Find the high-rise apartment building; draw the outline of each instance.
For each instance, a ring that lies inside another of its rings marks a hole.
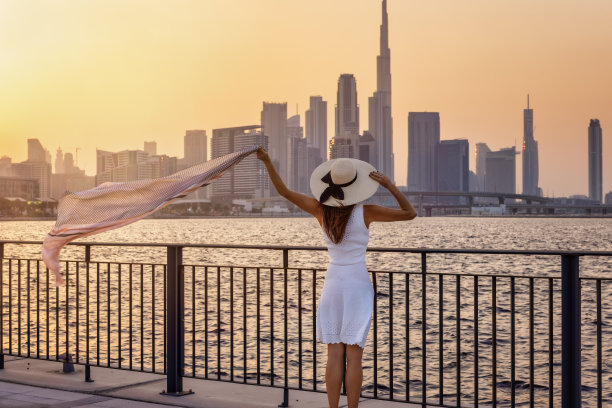
[[[443,192],[469,192],[469,143],[467,139],[456,139],[454,140],[441,140],[438,149],[438,191]]]
[[[205,130],[187,130],[184,137],[184,161],[183,166],[188,167],[208,161],[207,160],[207,136]]]
[[[145,141],[144,144],[144,150],[149,156],[153,156],[157,155],[157,144],[155,141],[151,141],[149,142]]]
[[[304,193],[308,192],[309,185],[307,181],[308,174],[308,146],[307,139],[303,137],[304,130],[300,123],[300,115],[297,114],[287,119],[287,130],[288,142],[290,146],[288,162],[289,168],[289,176],[288,183],[291,188],[299,192]]]
[[[533,111],[529,106],[529,97],[528,95],[527,104],[527,109],[524,109],[524,132],[522,148],[522,164],[523,194],[528,195],[538,195],[538,181],[539,175],[538,152],[538,143],[535,141],[533,131],[534,131],[533,120]]]
[[[438,148],[440,141],[440,120],[438,112],[410,112],[408,116],[408,189],[412,191],[437,191],[438,183]]]
[[[242,160],[239,165],[229,170],[219,179],[212,183],[212,199],[227,201],[238,198],[242,199],[265,198],[270,196],[270,182],[264,164],[254,155],[249,155]],[[211,152],[211,158],[214,159],[234,152],[245,147],[256,145],[269,149],[268,136],[263,134],[259,125],[246,126],[217,129],[212,131]]]
[[[602,203],[602,130],[599,119],[591,119],[588,130],[588,141],[589,191],[589,198]]]
[[[492,192],[507,193],[516,194],[516,149],[514,145],[513,147],[500,149],[499,151],[495,151],[487,152],[485,162],[485,192]]]
[[[321,162],[327,160],[327,148],[328,144],[327,139],[327,102],[323,100],[321,96],[310,96],[310,107],[305,114],[305,127],[307,143],[310,148],[318,149]]]
[[[394,180],[393,130],[392,128],[393,124],[391,110],[391,84],[390,61],[390,51],[388,37],[388,25],[387,2],[382,0],[382,23],[380,26],[380,52],[377,58],[377,91],[368,99],[369,109],[369,130],[376,142],[375,154],[371,156],[370,163]]]
[[[475,149],[476,171],[476,176],[478,184],[473,191],[485,192],[486,157],[487,157],[487,153],[492,152],[486,143],[477,143]]]
[[[335,139],[342,139],[350,142],[349,144],[354,147],[353,152],[353,158],[358,158],[359,126],[359,107],[357,101],[356,78],[351,74],[342,74],[338,80],[337,101],[335,109]],[[342,144],[346,144],[346,142],[337,142],[338,145]],[[348,156],[339,156],[342,157],[350,157]]]
[[[290,153],[290,145],[287,135],[287,103],[272,103],[264,102],[261,114],[261,126],[262,132],[268,139],[269,153],[272,161],[281,177],[285,183],[289,183],[289,171],[290,167],[288,161]]]

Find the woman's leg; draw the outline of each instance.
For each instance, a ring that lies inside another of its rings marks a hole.
[[[343,375],[343,358],[345,345],[341,342],[336,344],[328,344],[328,353],[325,377],[328,401],[330,408],[336,408],[338,407]]]
[[[361,392],[363,375],[362,374],[362,359],[363,349],[356,345],[348,345],[346,348],[346,359],[347,361],[346,376],[345,380],[348,404],[348,408],[357,408]]]

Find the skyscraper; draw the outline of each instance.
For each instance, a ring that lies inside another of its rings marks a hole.
[[[287,131],[287,103],[271,103],[263,102],[263,109],[261,113],[261,125],[263,134],[268,137],[269,151],[271,159],[283,181],[288,184],[289,168],[288,164],[289,150],[290,146],[288,142]]]
[[[602,129],[598,119],[591,119],[588,131],[588,149],[589,183],[589,199],[601,202],[602,200]]]
[[[289,187],[299,192],[307,193],[308,189],[308,154],[307,139],[303,137],[304,130],[300,123],[300,115],[297,114],[287,119],[287,134],[290,144],[288,164],[289,166],[289,180],[286,181]]]
[[[392,127],[391,100],[390,50],[388,40],[388,25],[387,2],[382,0],[382,23],[380,27],[380,53],[377,57],[377,89],[373,96],[369,98],[369,130],[376,142],[375,160],[370,163],[394,180],[393,134]]]
[[[236,198],[248,199],[269,197],[269,178],[262,162],[253,155],[248,155],[240,164],[227,171],[221,178],[212,183],[212,194],[214,199],[229,200]],[[268,138],[261,131],[261,126],[256,125],[217,129],[212,130],[211,155],[212,159],[232,153],[242,148],[254,145],[268,147]]]
[[[319,150],[319,153],[321,161],[327,160],[327,102],[323,100],[321,96],[310,96],[310,109],[305,112],[305,127],[307,143],[309,147]]]
[[[486,171],[485,176],[485,192],[516,193],[516,148],[514,146],[510,148],[504,148],[497,151],[487,152],[485,162]]]
[[[63,152],[61,148],[58,148],[56,152],[55,167],[55,173],[59,174],[64,173],[64,157]]]
[[[184,137],[184,165],[188,167],[207,161],[207,136],[205,130],[187,130]]]
[[[352,157],[357,158],[358,152],[357,148],[359,139],[359,107],[357,101],[356,80],[352,74],[342,74],[338,80],[337,103],[335,110],[335,139],[343,139],[349,142],[350,145],[354,147]]]
[[[475,152],[476,160],[476,173],[478,184],[477,188],[473,191],[485,192],[485,190],[486,159],[487,153],[492,152],[486,143],[477,143]]]
[[[467,139],[457,139],[453,140],[441,140],[438,149],[438,191],[445,192],[469,192],[469,143]]]
[[[412,191],[437,191],[438,181],[438,149],[440,141],[440,120],[438,112],[410,112],[408,118],[408,189]]]
[[[529,94],[527,97],[527,109],[524,109],[524,132],[522,148],[522,167],[523,189],[522,193],[526,195],[538,195],[538,190],[539,166],[538,161],[538,143],[534,140],[533,129],[533,111],[529,106]]]

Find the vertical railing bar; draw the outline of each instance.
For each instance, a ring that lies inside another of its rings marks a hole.
[[[192,377],[196,377],[196,287],[195,283],[196,279],[195,270],[195,266],[191,266],[192,276],[192,285],[191,289],[192,293],[191,301],[192,307]]]
[[[230,269],[230,381],[234,382],[234,269],[232,266]]]
[[[474,323],[473,321],[474,329],[474,406],[477,408],[479,404],[479,336],[479,283],[478,276],[474,276]]]
[[[40,261],[36,261],[37,277],[36,282],[37,290],[37,312],[36,310],[37,318],[37,348],[36,359],[40,358]],[[0,354],[3,348],[3,344],[0,340],[1,347],[0,345]],[[0,290],[0,302],[2,302],[2,296]],[[2,260],[0,257],[0,264]],[[0,328],[2,325],[0,322]]]
[[[284,286],[283,293],[284,291],[283,301],[284,331],[284,342],[283,340],[284,348],[284,390],[283,394],[284,396],[283,401],[278,407],[288,407],[288,337],[288,307],[287,303],[288,301],[287,297],[288,293],[288,250],[284,248],[283,253],[283,282]]]
[[[107,362],[107,366],[110,367],[112,358],[111,355],[111,310],[110,306],[111,294],[111,270],[110,263],[107,263],[107,357],[108,361]]]
[[[284,305],[284,378],[284,382],[285,392],[288,392],[288,297],[287,299],[288,291],[288,250],[284,248],[283,253],[283,259],[284,295],[283,299]]]
[[[393,288],[393,275],[390,271],[388,275],[389,289],[389,384],[389,399],[393,400],[394,390],[394,384],[393,380],[394,376],[393,349]]]
[[[377,305],[378,301],[378,297],[376,273],[372,271],[372,280],[374,296],[373,315],[374,330],[373,343],[373,366],[374,398],[377,398],[378,394],[378,362],[377,358],[378,352],[378,348],[377,346],[378,340],[377,313],[378,307]]]
[[[601,308],[602,310],[601,291],[601,279],[597,279],[596,282],[596,332],[597,354],[597,404],[598,408],[602,407],[603,384],[602,379],[602,315]]]
[[[100,265],[99,261],[96,265],[96,273],[97,277],[96,284],[96,341],[97,345],[96,356],[96,365],[100,367],[100,302]]]
[[[534,278],[530,276],[529,281],[529,383],[530,407],[533,407],[535,403],[535,389],[534,385],[535,377],[535,369],[534,356],[535,352],[534,347]]]
[[[22,295],[21,284],[22,279],[21,276],[21,258],[18,261],[18,281],[17,304],[17,314],[18,322],[17,320],[18,329],[18,333],[17,337],[18,343],[18,350],[17,355],[20,356],[22,355],[22,343],[21,336],[22,338],[21,321],[21,293]]]
[[[427,398],[427,350],[426,346],[427,336],[427,312],[426,314],[427,306],[427,256],[427,252],[421,252],[421,273],[422,295],[421,310],[422,330],[421,346],[422,350],[422,404],[426,404]]]
[[[302,298],[302,269],[298,269],[298,389],[302,390],[303,371],[302,362]]]
[[[89,365],[90,363],[90,331],[89,333],[90,327],[90,260],[86,258],[86,317],[87,315],[86,322],[86,364]]]
[[[157,271],[156,265],[152,265],[151,294],[151,301],[152,317],[151,315],[152,323],[152,330],[151,334],[152,342],[152,372],[155,373],[156,371],[156,362],[157,356],[155,351],[156,347],[156,341],[155,337],[156,329],[156,317],[155,319],[156,313],[155,291],[156,287],[155,285],[156,269]]]
[[[461,319],[461,308],[460,289],[461,285],[460,280],[460,275],[457,275],[456,278],[456,370],[457,374],[456,387],[456,392],[457,406],[461,406],[461,327],[460,323]]]
[[[50,274],[48,268],[45,268],[46,272],[46,319],[45,323],[46,329],[46,359],[49,360],[50,358],[50,330],[49,326],[50,318],[49,320],[50,312]]]
[[[410,384],[411,386],[410,377],[410,275],[407,271],[405,274],[405,338],[406,336],[405,345],[405,360],[406,382],[406,402],[410,401]]]
[[[76,277],[75,296],[76,300],[76,330],[75,361],[78,363],[80,360],[79,356],[80,352],[80,346],[79,348],[80,338],[80,292],[79,288],[80,282],[80,262],[76,260],[75,265],[76,269],[75,273]],[[66,284],[68,287],[68,282]]]
[[[65,346],[65,360],[68,361],[70,357],[69,334],[69,286],[69,267],[70,263],[66,260],[65,266],[66,270],[65,285],[65,327],[66,325],[65,333],[66,337]]]
[[[270,267],[270,385],[274,387],[274,269]]]
[[[260,287],[260,268],[258,267],[256,271],[256,295],[257,299],[256,304],[256,311],[257,317],[256,321],[257,339],[257,384],[259,385],[261,382],[261,328],[261,314],[260,305],[261,301],[260,294],[261,296]]]
[[[220,278],[221,271],[221,267],[216,267],[217,273],[217,379],[221,379],[221,318],[220,320],[221,314],[221,301],[220,282],[221,276]]]
[[[554,407],[554,381],[553,383],[554,375],[554,367],[553,363],[554,361],[553,346],[554,348],[553,339],[553,279],[549,277],[548,282],[548,310],[549,308],[548,317],[548,337],[549,377],[548,385],[549,389],[548,397],[549,401],[549,407],[552,408]]]
[[[312,288],[312,317],[313,339],[313,386],[313,390],[316,391],[317,389],[317,374],[316,376],[317,368],[317,352],[316,329],[316,292],[317,294],[316,285],[316,275],[317,269],[312,270],[313,275]]]
[[[12,323],[13,319],[12,304],[13,304],[12,295],[12,286],[13,274],[12,269],[13,271],[12,265],[13,263],[11,259],[9,259],[8,281],[8,285],[9,303],[8,302],[9,310],[8,318],[9,322],[9,355],[12,355],[13,333],[13,327]]]
[[[131,371],[133,367],[133,275],[133,265],[131,262],[129,265],[129,367]]]
[[[122,296],[122,288],[121,284],[122,270],[122,264],[118,263],[117,291],[118,321],[118,331],[117,329],[118,337],[117,347],[118,349],[118,367],[121,368],[122,366],[122,310],[121,306]]]
[[[374,341],[371,343],[374,347],[374,351],[373,355],[374,359],[374,368],[373,366],[374,374],[374,398],[378,397],[378,286],[376,280],[376,272],[372,272],[372,287],[374,290],[374,314],[373,318],[374,322]]]
[[[516,332],[515,323],[515,278],[511,276],[510,281],[511,321],[511,345],[511,377],[510,381],[511,385],[511,407],[515,406],[516,389],[515,388],[515,367],[516,363],[515,344],[515,336]]]
[[[497,295],[497,277],[493,275],[492,280],[492,289],[491,293],[492,313],[491,317],[492,335],[492,400],[492,404],[493,408],[497,408],[497,317],[497,307],[496,303]]]
[[[247,270],[246,266],[243,270],[243,383],[247,383],[247,376],[248,372],[247,367],[248,358],[247,349]]]
[[[30,357],[31,355],[31,335],[30,331],[31,313],[30,285],[31,275],[30,269],[31,265],[31,262],[28,258],[27,263],[27,319],[28,324],[27,331],[27,343],[28,341],[27,350],[27,356]]]
[[[204,318],[204,323],[205,345],[204,343],[205,349],[205,378],[208,379],[208,373],[209,369],[208,362],[208,314],[208,271],[209,269],[206,265],[204,268],[205,275],[204,276],[204,291],[205,291],[204,295],[205,299],[204,304],[205,309]]]
[[[55,329],[56,337],[55,347],[56,349],[55,356],[55,360],[59,360],[59,306],[59,286],[55,286],[55,299],[56,303],[55,308],[55,325],[56,331]]]
[[[439,281],[439,319],[439,384],[439,405],[444,405],[444,382],[443,363],[444,351],[443,332],[444,328],[443,319],[444,316],[443,311],[444,307],[443,300],[443,279],[444,275],[438,275]]]
[[[144,371],[144,358],[145,360],[144,353],[144,319],[144,266],[142,263],[140,266],[140,360],[141,366],[140,371]]]

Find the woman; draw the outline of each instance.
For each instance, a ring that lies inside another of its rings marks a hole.
[[[288,189],[276,171],[265,149],[259,148],[256,157],[264,162],[273,184],[279,194],[306,212],[314,216],[322,227],[330,256],[330,260],[317,310],[317,338],[329,346],[325,377],[329,408],[338,408],[343,373],[343,357],[346,353],[346,363],[345,383],[349,408],[357,407],[362,387],[362,354],[371,322],[374,292],[365,263],[366,248],[369,238],[369,226],[371,222],[412,220],[418,214],[409,201],[397,188],[386,175],[376,171],[373,166],[360,160],[343,158],[327,161],[316,168],[311,175],[310,185],[314,198]],[[373,195],[379,184],[388,189],[397,200],[400,210],[374,205],[359,204]]]

